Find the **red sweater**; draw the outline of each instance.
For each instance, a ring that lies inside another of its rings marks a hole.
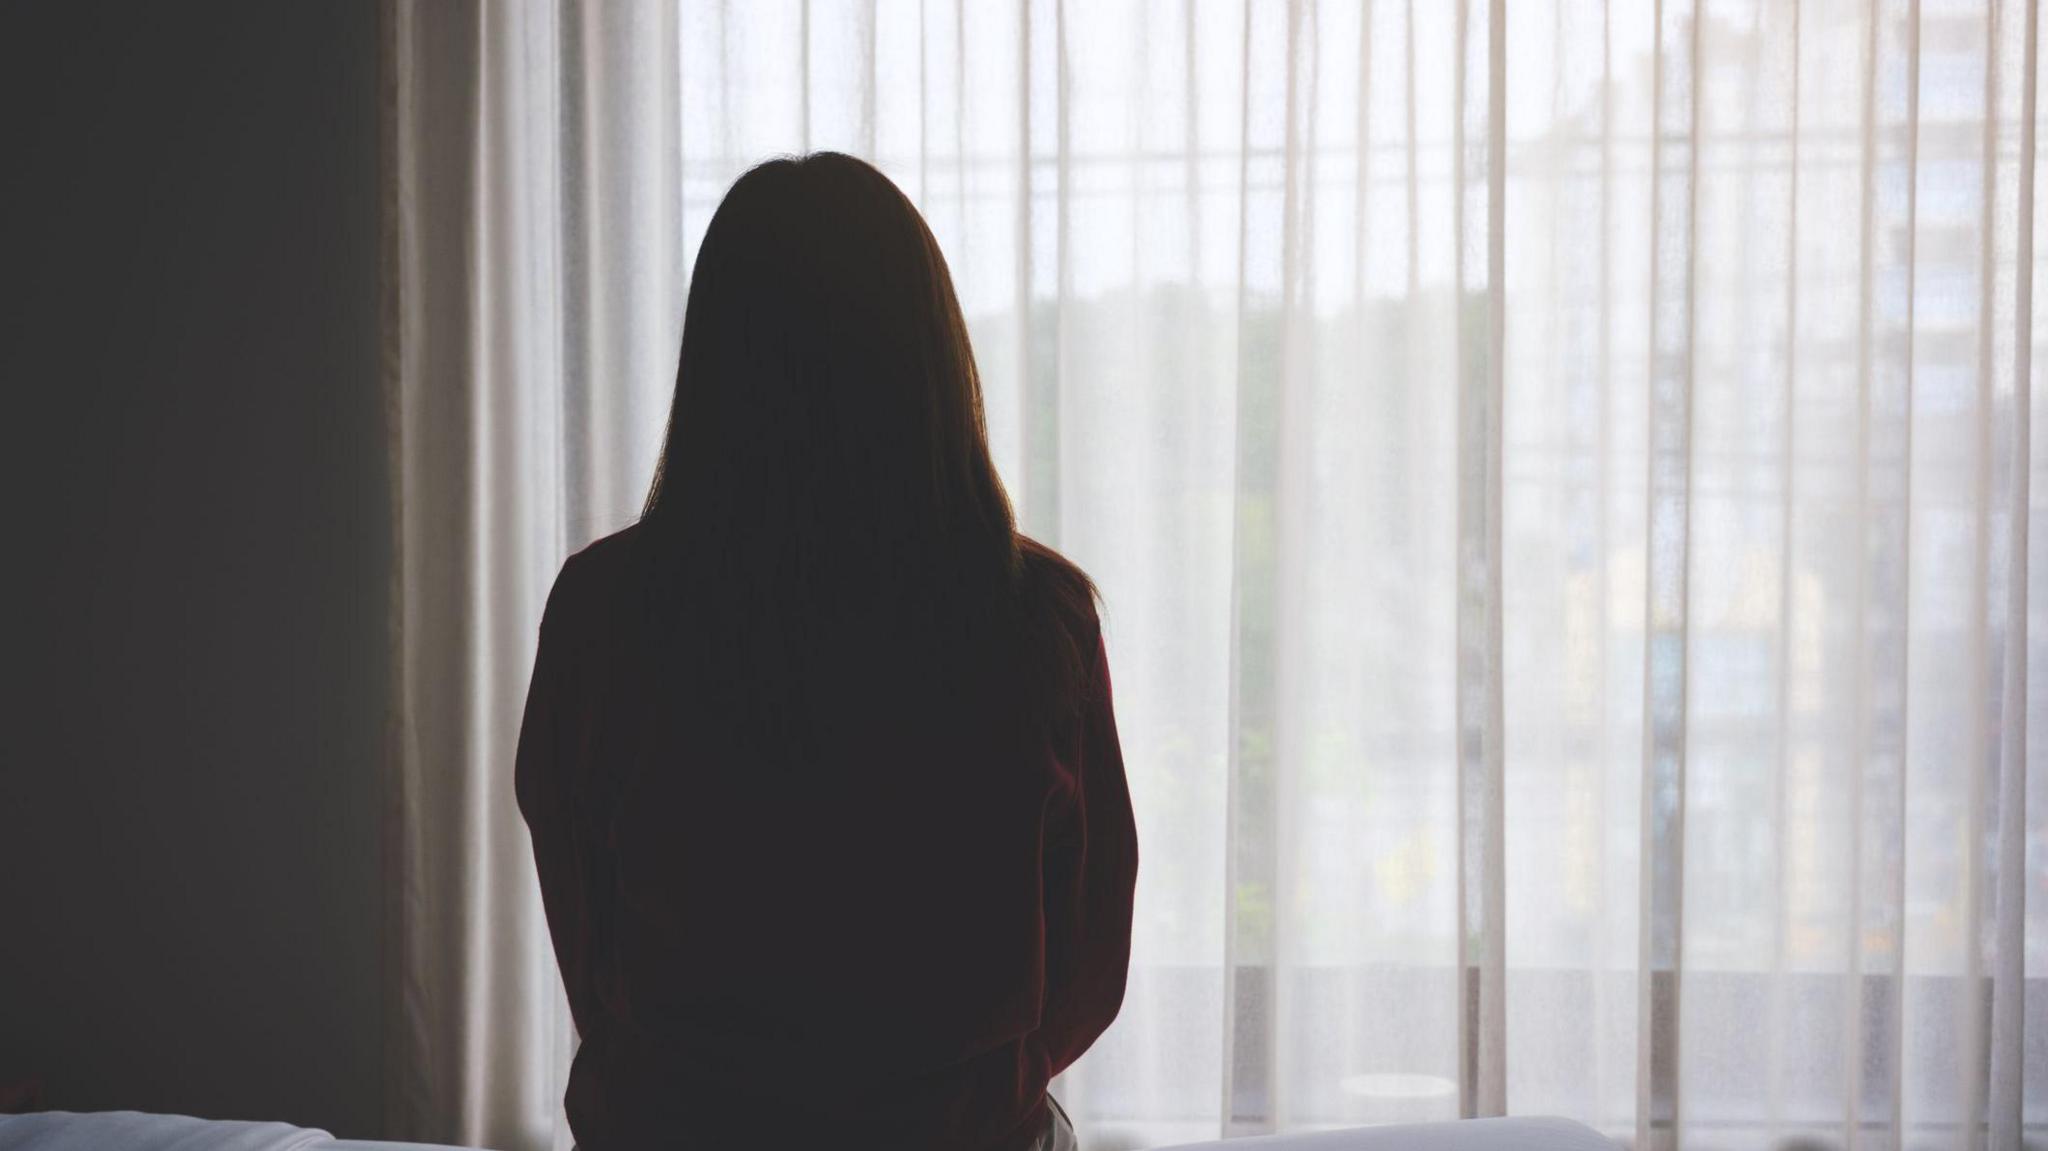
[[[515,789],[528,826],[555,949],[580,1039],[566,1098],[570,1125],[584,1151],[619,1148],[837,1146],[1006,1151],[1027,1146],[1046,1120],[1045,1084],[1084,1052],[1119,1012],[1125,986],[1138,849],[1098,624],[1079,723],[1069,745],[1034,754],[992,746],[973,763],[903,749],[849,749],[847,761],[784,784],[698,745],[668,709],[637,699],[632,620],[620,623],[638,530],[630,528],[579,553],[562,570],[548,600],[517,755]]]

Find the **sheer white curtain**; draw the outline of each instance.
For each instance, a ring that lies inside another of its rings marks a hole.
[[[2034,441],[2038,0],[796,0],[666,4],[389,1],[390,370],[399,530],[394,822],[394,1123],[399,1133],[525,1148],[561,1139],[555,1104],[570,1044],[509,778],[513,741],[542,598],[563,555],[633,518],[662,432],[693,250],[726,184],[766,155],[830,147],[872,158],[918,202],[944,246],[970,315],[998,460],[1026,524],[1098,577],[1144,854],[1130,990],[1120,1021],[1057,1087],[1090,1147],[1507,1111],[1572,1115],[1643,1147],[2015,1147],[2048,1131],[2048,755],[2029,741],[2048,643],[2033,643]]]

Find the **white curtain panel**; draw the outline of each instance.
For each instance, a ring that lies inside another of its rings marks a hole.
[[[666,3],[387,0],[390,388],[398,543],[393,781],[393,1134],[524,1149],[566,1143],[556,1103],[571,1044],[510,778],[514,740],[544,592],[564,554],[634,518],[660,442],[694,250],[728,182],[765,156],[831,147],[873,159],[920,205],[945,249],[971,321],[997,459],[1026,525],[1098,577],[1144,854],[1129,994],[1118,1023],[1056,1088],[1092,1150],[1232,1134],[1511,1113],[1566,1114],[1644,1148],[2000,1148],[2048,1138],[2048,755],[2031,717],[2048,717],[2048,593],[2034,543],[2035,418],[2038,0],[742,0]]]

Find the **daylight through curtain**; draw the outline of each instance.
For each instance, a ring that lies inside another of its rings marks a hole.
[[[814,0],[638,3],[388,2],[389,363],[398,544],[393,1133],[524,1149],[566,1140],[555,1117],[569,1037],[510,782],[511,754],[543,596],[563,556],[635,515],[661,437],[694,248],[729,181],[767,155],[831,147],[873,159],[919,204],[944,248],[970,320],[998,462],[1026,526],[1098,578],[1144,857],[1129,994],[1120,1021],[1056,1088],[1092,1150],[1246,1133],[1517,1112],[1577,1117],[1640,1148],[2017,1147],[2048,1136],[2048,763],[2031,715],[2048,713],[2047,624],[2035,645],[2034,444],[2038,0]]]

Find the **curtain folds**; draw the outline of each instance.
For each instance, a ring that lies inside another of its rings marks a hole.
[[[1643,1148],[1995,1147],[2048,1138],[2048,753],[2028,736],[2048,700],[2034,628],[2034,419],[2039,0],[683,0],[679,3],[386,0],[387,371],[397,529],[392,760],[392,1135],[520,1149],[567,1145],[557,1100],[572,1045],[509,775],[540,606],[562,557],[635,516],[661,438],[693,251],[726,185],[765,156],[829,147],[873,159],[918,203],[942,243],[969,315],[997,459],[1026,526],[1099,579],[1144,857],[1130,993],[1120,1021],[1056,1088],[1090,1148],[1499,1112],[1568,1114]]]

